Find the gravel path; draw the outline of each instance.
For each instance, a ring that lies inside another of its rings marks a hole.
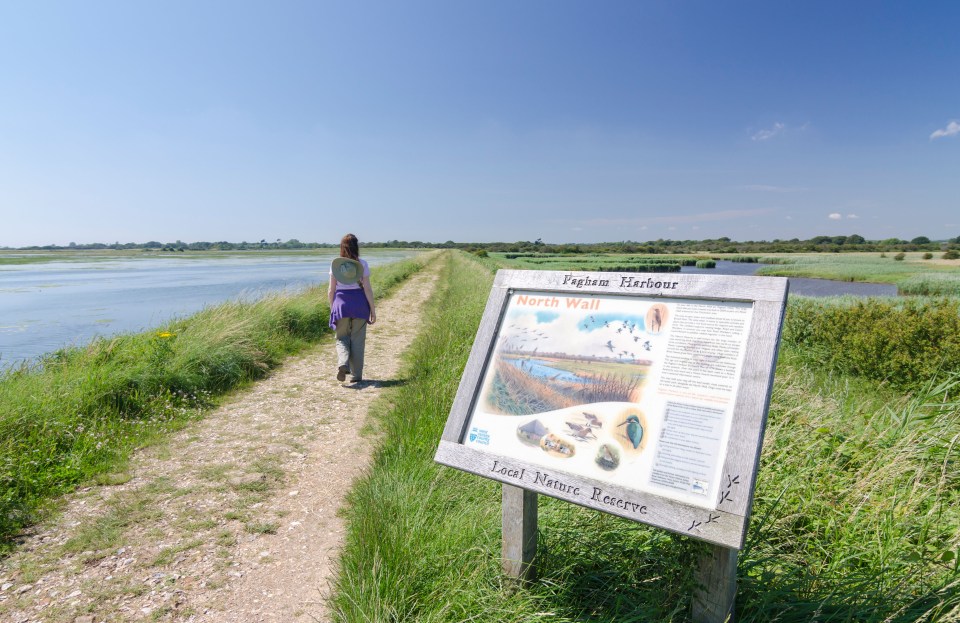
[[[130,477],[124,484],[87,488],[68,497],[64,512],[54,521],[37,529],[12,556],[0,564],[0,621],[14,623],[42,622],[95,623],[111,621],[168,621],[219,623],[325,621],[324,598],[345,528],[337,513],[354,479],[367,467],[375,441],[360,435],[370,405],[398,380],[402,356],[420,325],[417,317],[436,280],[436,272],[427,268],[398,289],[390,299],[378,303],[378,323],[368,330],[366,383],[359,387],[338,384],[332,342],[289,360],[270,377],[237,394],[230,401],[175,435],[169,443],[149,448],[133,458]]]

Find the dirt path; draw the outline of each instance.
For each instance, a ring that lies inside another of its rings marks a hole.
[[[40,622],[169,621],[216,623],[326,621],[323,600],[344,528],[336,513],[352,482],[368,463],[374,442],[359,435],[371,403],[399,378],[401,354],[415,337],[418,315],[438,276],[429,269],[418,274],[378,306],[378,323],[368,330],[366,384],[359,388],[338,383],[332,342],[285,363],[275,373],[179,433],[167,444],[146,450],[133,459],[131,479],[117,486],[88,488],[69,497],[65,512],[53,524],[41,527],[0,568],[0,621],[15,623]]]

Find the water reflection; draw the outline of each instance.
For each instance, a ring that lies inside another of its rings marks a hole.
[[[789,294],[802,296],[817,297],[842,296],[847,295],[861,297],[894,296],[899,295],[896,285],[858,282],[838,281],[823,279],[789,277]],[[723,260],[717,262],[716,268],[710,269],[691,267],[682,267],[681,272],[726,275],[753,275],[761,268],[763,264],[736,262]]]
[[[95,261],[61,262],[0,266],[0,368],[67,346],[85,344],[95,337],[144,330],[160,325],[175,317],[187,316],[211,305],[234,299],[255,299],[269,292],[301,289],[327,282],[329,265],[336,253],[280,256],[199,258],[124,258]],[[413,252],[397,251],[367,254],[363,257],[373,266],[412,256]]]

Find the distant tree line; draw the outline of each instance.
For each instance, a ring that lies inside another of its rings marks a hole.
[[[846,236],[816,236],[807,240],[798,239],[763,241],[734,241],[728,237],[700,240],[682,240],[660,239],[645,242],[629,241],[594,243],[546,243],[541,240],[510,242],[455,242],[451,240],[442,243],[395,240],[361,243],[364,247],[391,248],[452,248],[475,252],[578,254],[589,253],[633,253],[658,254],[719,253],[862,252],[946,251],[960,249],[960,236],[947,240],[933,241],[924,235],[908,240],[889,238],[882,240],[868,240],[857,234]],[[163,252],[203,251],[236,251],[270,249],[303,249],[338,248],[340,243],[304,243],[292,238],[286,241],[262,239],[256,242],[170,242],[76,244],[72,242],[67,246],[50,245],[23,247],[19,250],[149,250]]]

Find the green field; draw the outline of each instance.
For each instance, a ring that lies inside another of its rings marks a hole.
[[[738,570],[738,621],[866,621],[873,622],[956,621],[960,615],[960,406],[955,397],[960,384],[957,367],[945,368],[896,388],[882,378],[882,366],[856,375],[823,357],[841,337],[822,333],[822,324],[835,320],[818,312],[844,305],[813,302],[814,309],[799,315],[784,340],[774,388],[751,522]],[[498,259],[475,260],[459,255],[449,259],[448,277],[434,298],[429,328],[416,343],[409,365],[410,382],[376,410],[378,426],[389,443],[379,449],[372,470],[352,491],[348,510],[349,532],[334,596],[335,619],[339,621],[688,621],[693,580],[692,565],[702,547],[697,541],[540,496],[538,580],[523,590],[514,590],[499,573],[500,487],[496,483],[433,464],[432,458],[470,348]],[[921,335],[904,335],[903,350],[927,359],[939,353]],[[880,314],[860,332],[887,331]],[[859,310],[846,308],[845,314],[856,319]],[[926,314],[922,301],[915,312]]]

